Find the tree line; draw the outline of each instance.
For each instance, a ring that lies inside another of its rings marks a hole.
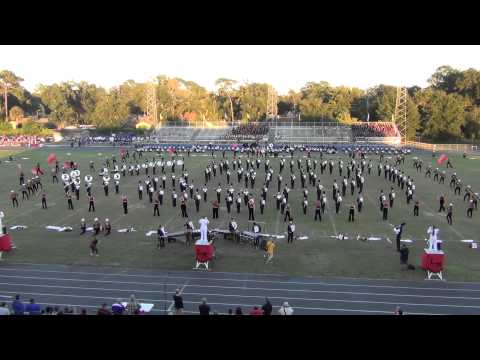
[[[51,125],[95,125],[99,128],[122,128],[133,118],[138,118],[146,113],[148,84],[128,80],[116,87],[106,89],[87,82],[65,82],[49,85],[39,85],[32,94],[22,86],[23,79],[9,70],[0,71],[0,89],[4,95],[0,97],[0,120],[13,120],[26,116],[48,116]],[[480,139],[480,72],[474,69],[462,71],[443,65],[430,77],[426,89],[415,86],[408,88],[408,138],[413,139],[417,136],[434,141],[460,140],[469,141]],[[268,83],[240,83],[231,79],[223,78],[216,80],[216,91],[210,91],[192,81],[160,75],[155,78],[155,92],[159,121],[166,122],[173,120],[196,121],[260,121],[265,119],[267,109]],[[278,96],[278,115],[283,116],[301,114],[301,121],[327,121],[348,123],[358,121],[390,121],[395,113],[396,87],[382,84],[365,90],[357,88],[331,86],[328,82],[307,82],[298,92],[291,90],[285,95]]]

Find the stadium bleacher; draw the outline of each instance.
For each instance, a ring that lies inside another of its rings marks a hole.
[[[270,126],[266,124],[255,124],[241,125],[233,127],[213,128],[178,127],[163,127],[156,130],[155,137],[159,142],[196,142],[200,143],[211,142],[252,142],[265,141],[283,143],[341,143],[358,142],[393,143],[401,137],[395,124],[388,122],[371,122],[367,123],[348,124],[330,123],[307,124],[300,126]]]

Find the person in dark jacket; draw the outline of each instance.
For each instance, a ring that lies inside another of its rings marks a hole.
[[[199,305],[199,314],[202,315],[210,315],[210,307],[207,303],[207,299],[205,298],[202,299],[202,303],[203,304]]]
[[[29,314],[30,315],[40,315],[41,311],[41,306],[35,303],[34,299],[30,299],[30,303],[25,306],[25,312]]]
[[[12,303],[11,308],[12,306],[13,314],[16,315],[23,315],[25,311],[25,306],[21,300],[20,299],[20,295],[16,294],[15,299]]]
[[[408,263],[409,251],[408,247],[404,244],[402,244],[400,251],[400,263],[403,269],[404,268],[408,268]]]
[[[264,315],[271,315],[272,313],[273,308],[268,298],[264,299],[266,300],[265,304],[262,306],[263,314]]]
[[[176,289],[175,295],[173,297],[175,310],[175,314],[178,315],[182,315],[184,306],[183,303],[183,299],[180,292],[180,289]]]

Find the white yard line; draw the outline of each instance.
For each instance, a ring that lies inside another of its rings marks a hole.
[[[340,283],[318,282],[290,281],[265,280],[226,278],[205,277],[185,276],[173,276],[169,275],[168,277],[172,279],[202,280],[215,281],[242,282],[277,284],[307,285],[324,286],[364,287],[369,288],[383,288],[406,289],[429,290],[452,291],[480,291],[480,289],[446,288],[429,288],[418,286],[404,286],[382,285],[350,284]],[[47,270],[25,269],[10,268],[6,267],[1,270],[23,271],[26,272],[55,273],[72,275],[72,274],[104,276],[127,277],[162,279],[166,277],[166,275],[144,275],[136,274],[114,273],[84,272]],[[390,281],[397,281],[393,279],[375,279],[353,278],[345,278],[348,279]],[[474,285],[479,283],[459,282],[448,282],[451,284],[470,284]],[[57,278],[43,277],[38,277],[41,279],[55,279]],[[115,283],[122,283],[125,281],[112,281]],[[242,273],[233,273],[240,275],[249,275]],[[140,283],[130,282],[134,284],[143,284],[145,283]],[[0,273],[0,277],[8,275],[1,274]],[[425,282],[419,282],[419,284],[425,284]],[[23,276],[15,276],[21,278]],[[400,282],[405,280],[397,280]]]
[[[320,290],[302,289],[274,288],[252,287],[246,287],[244,282],[243,286],[202,285],[189,284],[190,288],[210,288],[246,290],[260,290],[264,292],[273,291],[277,291],[299,293],[326,293],[331,294],[354,295],[379,296],[403,297],[426,298],[455,299],[468,300],[480,300],[480,298],[471,297],[453,296],[427,295],[416,295],[406,294],[366,292],[348,291]],[[42,287],[55,288],[76,289],[87,290],[110,291],[128,291],[135,292],[158,293],[163,293],[163,290],[120,289],[112,288],[81,287],[57,285],[46,285],[19,283],[14,283],[2,282],[0,285],[4,285],[30,287]],[[179,287],[177,283],[146,283],[122,282],[95,280],[91,280],[75,279],[74,281],[117,284],[144,285],[169,286]],[[72,281],[71,279],[62,279],[66,281]],[[5,278],[9,276],[1,276]]]

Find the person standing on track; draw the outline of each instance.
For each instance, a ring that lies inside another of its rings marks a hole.
[[[419,216],[419,202],[420,201],[416,200],[414,206],[414,216]]]
[[[111,225],[108,218],[104,220],[106,221],[105,222],[104,226],[105,232],[104,236],[107,236],[111,234]]]
[[[154,207],[153,217],[154,216],[160,216],[159,211],[159,201],[158,197],[156,197],[153,203]]]
[[[126,195],[122,195],[122,204],[123,206],[124,214],[128,214],[128,199]]]
[[[140,180],[138,183],[138,194],[139,200],[142,200],[143,196],[143,185]]]
[[[66,195],[68,207],[69,210],[74,210],[73,204],[72,197],[70,192],[69,191]]]
[[[80,235],[82,235],[86,233],[86,223],[84,218],[82,218],[81,221],[81,226],[80,224],[81,231]]]
[[[212,203],[212,211],[213,217],[214,219],[218,219],[219,208],[219,204],[216,198]]]
[[[454,204],[450,203],[447,209],[447,214],[446,216],[448,224],[451,225],[453,224],[453,205]]]
[[[89,196],[89,207],[88,212],[92,212],[91,211],[95,212],[95,199],[93,195],[91,196]],[[73,210],[73,206],[72,204],[72,208]],[[71,195],[70,198],[71,200]]]
[[[445,203],[445,198],[442,194],[439,199],[439,206],[440,204],[438,212],[443,212],[441,211],[445,212],[445,210],[446,210],[444,205]]]
[[[354,221],[355,206],[352,204],[351,203],[349,210],[349,215],[348,222],[354,222]]]
[[[320,222],[322,221],[321,210],[321,204],[320,200],[317,200],[316,203],[315,208],[315,212],[314,221],[316,221],[318,217]]]
[[[165,239],[167,235],[167,233],[165,229],[162,225],[159,225],[159,227],[157,231],[157,249],[159,249],[165,247]]]
[[[10,197],[12,201],[12,205],[13,207],[17,207],[18,208],[19,206],[17,197],[17,193],[13,190],[11,190],[10,193]]]
[[[288,237],[287,238],[287,243],[293,243],[294,237],[295,228],[295,224],[293,223],[293,219],[289,221],[289,224],[287,228]]]
[[[276,246],[275,242],[273,240],[269,240],[267,243],[266,248],[266,252],[264,256],[265,257],[267,258],[266,263],[270,263],[274,256],[274,250]],[[271,311],[270,312],[271,314]]]
[[[46,193],[44,193],[46,192],[42,193],[42,197],[41,201],[42,205],[42,209],[47,209]]]
[[[185,198],[183,197],[182,196],[181,202],[181,206],[180,206],[181,208],[182,218],[187,218],[188,216],[187,211]]]
[[[98,253],[98,249],[97,244],[98,246],[98,240],[95,236],[94,238],[90,244],[90,256],[99,256]]]
[[[253,198],[254,197],[250,198],[248,202],[249,218],[248,220],[254,221],[255,220],[254,215],[255,203]]]

